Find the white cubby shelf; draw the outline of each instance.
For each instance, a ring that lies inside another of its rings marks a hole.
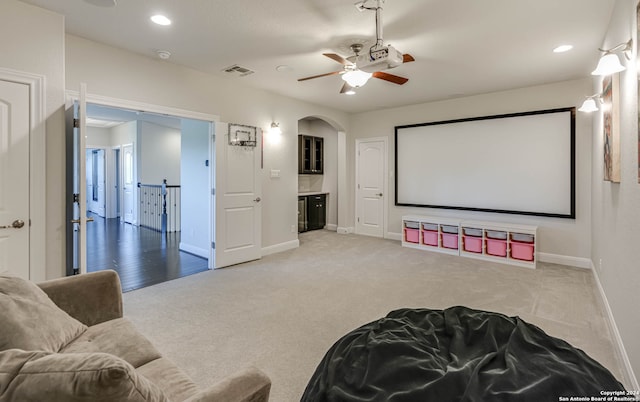
[[[456,255],[535,269],[537,261],[537,226],[480,221],[459,220],[448,218],[413,215],[402,216],[402,246],[407,247]]]

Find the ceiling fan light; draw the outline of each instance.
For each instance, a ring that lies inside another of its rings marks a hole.
[[[340,77],[352,87],[355,88],[363,86],[367,82],[369,78],[371,78],[372,74],[359,70],[354,70],[346,72]]]
[[[594,99],[592,98],[587,98],[583,103],[581,107],[578,110],[582,112],[590,113],[593,112],[598,111],[598,108],[596,103]]]
[[[616,54],[612,53],[607,53],[601,57],[595,70],[590,74],[595,75],[610,75],[622,71],[626,69],[620,62],[619,58]]]

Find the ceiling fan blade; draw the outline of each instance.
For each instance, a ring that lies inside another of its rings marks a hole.
[[[416,60],[409,54],[403,54],[403,63],[412,62]]]
[[[298,79],[298,81],[303,81],[318,78],[326,76],[341,74],[345,71],[340,70],[342,71],[336,71],[308,77],[306,77]]]
[[[378,72],[374,72],[372,76],[376,78],[391,82],[396,84],[401,85],[405,84],[408,80],[407,78],[402,77],[387,73],[380,71],[376,71]]]
[[[354,64],[351,62],[339,55],[334,53],[323,53],[324,56],[328,57],[337,62],[341,64],[346,66],[350,66]]]

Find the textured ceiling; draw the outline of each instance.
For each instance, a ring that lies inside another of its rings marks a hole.
[[[297,78],[340,70],[341,65],[323,56],[323,51],[349,56],[348,45],[356,41],[372,43],[375,38],[375,12],[357,11],[353,0],[233,0],[119,0],[115,8],[98,7],[81,0],[22,0],[66,16],[66,32],[151,57],[159,50],[171,51],[170,62],[291,97],[351,112],[360,112],[554,82],[588,76],[596,63],[615,0],[387,0],[383,5],[383,37],[386,43],[414,56],[415,62],[402,65],[388,72],[408,78],[410,82],[401,86],[373,79],[352,96],[338,94],[343,82],[337,75],[298,83]],[[242,77],[221,72],[225,68],[236,63],[256,72]],[[170,27],[157,26],[148,20],[154,13],[163,13],[174,21]],[[551,49],[563,43],[573,44],[574,50],[556,55]],[[287,66],[278,71],[277,66]]]

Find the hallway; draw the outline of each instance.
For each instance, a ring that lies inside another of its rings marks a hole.
[[[120,222],[118,218],[106,219],[91,213],[95,221],[87,225],[87,271],[91,272],[108,269],[116,270],[120,276],[123,292],[125,292],[182,277],[207,270],[207,260],[202,258],[179,250],[180,232],[162,234],[161,232]]]

